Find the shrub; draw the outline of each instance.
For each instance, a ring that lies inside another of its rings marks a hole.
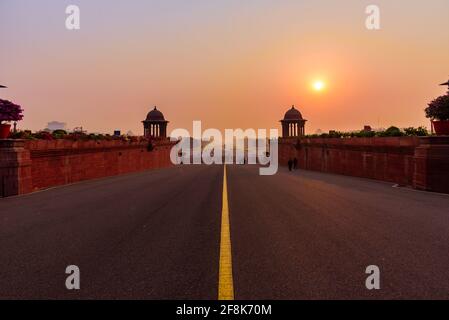
[[[10,136],[11,139],[36,139],[33,136],[32,132],[28,130],[24,131],[22,131],[12,132]]]
[[[88,139],[86,134],[82,132],[73,132],[69,134],[64,138],[71,140],[86,140]]]
[[[102,134],[95,134],[91,133],[93,134],[88,134],[86,137],[87,140],[92,140],[99,141],[104,140],[107,138]]]
[[[67,135],[67,131],[66,130],[58,129],[59,130],[55,130],[54,129],[53,134],[60,135]]]
[[[65,138],[66,135],[67,137],[67,132],[64,130],[58,129],[60,130],[56,130],[52,132],[53,137],[56,139],[61,139]]]
[[[361,131],[360,131],[358,136],[361,137],[374,137],[376,136],[376,132],[374,131],[367,131],[363,130]]]
[[[97,141],[114,141],[135,142],[139,142],[148,141],[145,137],[132,136],[121,136],[115,137],[109,134],[88,133],[80,131],[68,132],[64,130],[56,130],[52,132],[46,131],[41,131],[33,133],[29,130],[22,130],[14,133],[11,133],[10,137],[13,139],[40,139],[45,140],[64,139],[76,141],[90,141],[88,140]]]
[[[404,134],[398,127],[392,126],[386,130],[382,132],[378,132],[377,135],[377,136],[382,137],[397,137],[404,136]]]
[[[428,130],[424,127],[420,127],[416,128],[412,127],[408,127],[410,128],[405,128],[404,131],[407,136],[428,136],[429,134]]]
[[[35,133],[34,136],[35,138],[45,140],[54,140],[54,139],[53,135],[49,132],[45,131],[40,131],[42,132]]]
[[[360,138],[383,137],[390,137],[413,136],[428,136],[429,134],[428,130],[424,127],[420,127],[416,128],[412,127],[406,128],[402,130],[395,126],[391,126],[391,127],[385,130],[381,131],[372,131],[364,130],[352,132],[347,132],[331,131],[328,133],[307,135],[306,138]]]

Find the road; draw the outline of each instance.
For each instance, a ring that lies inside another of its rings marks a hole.
[[[223,215],[223,166],[183,166],[85,182],[12,198],[0,199],[0,299],[218,299],[220,272],[221,223]],[[449,196],[391,187],[391,184],[363,179],[303,171],[289,172],[283,167],[276,176],[259,176],[257,166],[227,166],[227,192],[234,298],[239,299],[411,299],[449,298]],[[81,290],[69,291],[65,286],[67,265],[77,265],[81,272]],[[370,290],[365,288],[366,268],[371,264],[380,268],[381,290]]]

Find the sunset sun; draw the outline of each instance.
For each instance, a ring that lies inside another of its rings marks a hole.
[[[319,92],[324,90],[326,86],[324,82],[320,80],[318,80],[313,83],[313,89],[318,92]]]

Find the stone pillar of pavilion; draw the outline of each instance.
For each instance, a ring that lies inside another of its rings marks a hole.
[[[163,113],[158,110],[155,106],[154,109],[148,113],[146,120],[143,121],[144,129],[144,136],[148,138],[161,138],[163,139],[167,137],[167,126],[169,122],[165,120]]]
[[[292,108],[285,113],[284,119],[280,121],[282,125],[282,137],[284,138],[299,137],[303,137],[305,134],[305,124],[308,120],[303,119],[302,114],[293,105]]]

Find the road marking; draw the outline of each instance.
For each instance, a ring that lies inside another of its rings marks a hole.
[[[223,183],[223,187],[221,233],[220,252],[219,273],[219,277],[218,300],[234,300],[233,276],[232,267],[232,255],[230,233],[229,213],[228,204],[227,182],[227,178],[226,165],[224,167]]]

